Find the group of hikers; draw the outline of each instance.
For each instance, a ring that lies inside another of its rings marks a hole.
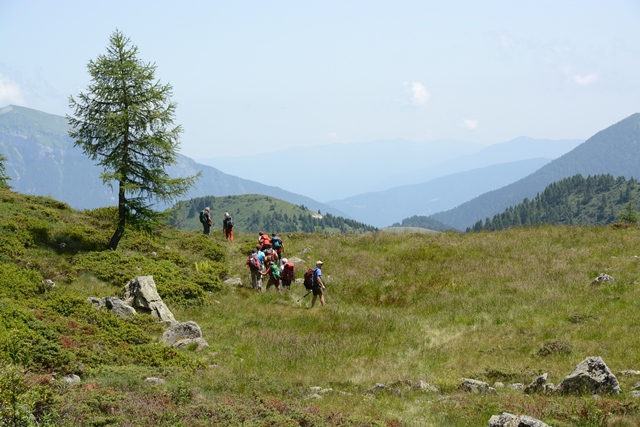
[[[210,236],[211,227],[215,224],[211,216],[210,209],[211,208],[207,207],[200,213],[200,221],[203,226],[203,234]],[[233,231],[234,225],[233,221],[229,213],[225,212],[224,218],[222,224],[222,229],[225,236],[227,240],[234,241]]]
[[[257,290],[262,290],[263,278],[268,276],[266,291],[273,285],[280,294],[282,289],[289,292],[291,284],[295,281],[295,264],[282,256],[285,251],[282,239],[275,232],[270,236],[260,230],[258,242],[247,260],[247,264],[250,270],[252,287]],[[321,306],[325,305],[324,291],[325,287],[322,277],[323,261],[317,261],[315,269],[309,269],[305,272],[304,285],[313,295],[311,307],[315,306],[316,300],[319,299]],[[200,221],[203,226],[203,234],[209,236],[214,222],[211,216],[210,208],[206,207],[200,214]],[[233,242],[234,238],[233,233],[234,223],[229,213],[225,212],[222,229],[227,240]]]
[[[284,251],[284,244],[281,238],[274,232],[270,238],[268,234],[260,231],[257,245],[252,251],[247,260],[247,264],[250,271],[252,288],[258,290],[262,290],[262,286],[263,278],[268,276],[267,283],[265,289],[268,291],[270,287],[274,286],[279,293],[283,289],[288,292],[292,284],[295,280],[295,266],[293,262],[283,257]],[[311,274],[311,269],[305,273],[305,286],[313,295],[311,307],[314,307],[317,299],[319,298],[321,306],[325,306],[324,291],[326,289],[322,279],[322,273],[323,261],[317,261],[316,265]]]

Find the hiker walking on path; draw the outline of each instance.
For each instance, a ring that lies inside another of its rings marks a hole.
[[[270,259],[267,263],[267,270],[261,274],[264,276],[270,275],[266,287],[267,292],[271,286],[275,286],[279,294],[281,292],[280,281],[280,272],[276,262]]]
[[[259,252],[257,248],[253,248],[252,252],[247,261],[247,264],[250,270],[252,288],[259,291],[262,287],[262,277],[261,270],[262,264],[259,256]]]
[[[282,287],[283,287],[285,291],[289,291],[291,283],[295,280],[295,267],[293,262],[289,262],[286,258],[282,258],[282,265],[280,269],[282,283]]]
[[[284,252],[284,245],[282,240],[275,232],[273,233],[272,234],[271,243],[272,247],[276,253],[277,258],[278,260],[279,265],[280,264],[282,260],[282,256]]]
[[[200,213],[200,222],[202,223],[203,227],[203,234],[209,236],[210,234],[211,226],[213,225],[213,221],[210,214],[210,209],[211,208],[207,207]]]
[[[260,245],[261,250],[265,250],[266,248],[271,246],[271,241],[268,235],[262,231],[260,231],[259,234],[258,244]]]
[[[225,216],[222,223],[223,227],[222,226],[224,234],[225,232],[226,239],[231,241],[232,242],[234,241],[233,232],[233,225],[234,227],[233,221],[229,213],[227,212],[226,211]]]
[[[317,261],[316,266],[313,272],[313,286],[312,290],[313,296],[311,304],[311,308],[313,308],[315,304],[316,300],[319,295],[320,298],[320,303],[324,308],[325,304],[324,292],[326,289],[322,279],[322,273],[323,261]]]

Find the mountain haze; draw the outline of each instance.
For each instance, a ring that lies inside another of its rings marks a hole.
[[[446,140],[415,142],[398,139],[342,144],[332,144],[308,147],[297,147],[268,154],[250,155],[239,157],[220,157],[197,160],[202,163],[210,165],[229,173],[273,185],[282,186],[290,191],[308,195],[313,198],[324,202],[341,199],[359,194],[387,189],[396,185],[407,184],[398,176],[407,170],[418,170],[479,151],[485,146],[478,144],[464,141]]]
[[[481,195],[455,208],[432,215],[433,218],[462,230],[473,225],[479,220],[483,220],[521,202],[526,198],[533,198],[548,185],[559,180],[579,174],[584,176],[606,174],[628,178],[640,178],[640,113],[636,113],[623,120],[597,133],[582,144],[528,176],[504,187]]]
[[[537,170],[551,160],[549,159],[532,159],[490,166],[434,179],[426,183],[397,187],[381,192],[363,194],[342,200],[328,203],[333,207],[345,212],[353,218],[357,218],[366,223],[381,227],[388,226],[405,218],[414,215],[429,215],[458,205],[490,190],[498,188],[515,181]]]
[[[405,170],[400,177],[402,185],[422,183],[437,178],[494,165],[540,158],[555,159],[570,151],[585,141],[581,139],[564,139],[558,140],[540,139],[521,136],[505,142],[493,144],[479,151],[457,157],[429,167],[424,167],[414,170]]]

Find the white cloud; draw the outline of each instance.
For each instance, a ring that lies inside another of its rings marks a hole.
[[[0,75],[0,106],[4,106],[10,104],[25,105],[25,101],[23,95],[22,95],[20,86],[16,83],[4,76]]]
[[[476,130],[478,127],[478,119],[464,119],[462,125],[468,129],[472,130]]]
[[[582,86],[586,86],[595,83],[599,78],[598,74],[593,73],[592,73],[585,75],[581,75],[577,74],[573,76],[573,79],[576,84]]]
[[[410,102],[415,106],[421,106],[426,105],[429,100],[431,95],[423,84],[419,82],[410,82],[412,83],[405,82],[404,85],[408,91],[410,95]]]
[[[503,49],[507,51],[511,51],[515,44],[511,38],[503,34],[500,34],[499,37],[500,43]]]

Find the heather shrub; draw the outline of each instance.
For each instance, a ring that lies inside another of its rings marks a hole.
[[[180,246],[181,248],[199,255],[199,256],[207,259],[213,261],[223,262],[225,258],[225,252],[216,241],[215,239],[199,234],[192,234],[190,235],[185,235],[180,241]]]
[[[124,353],[130,364],[152,367],[180,367],[188,369],[194,369],[201,365],[197,361],[189,357],[188,353],[184,353],[170,347],[155,343],[151,343],[142,345],[132,346],[124,348]]]
[[[178,282],[166,282],[165,281],[157,283],[158,293],[162,298],[164,302],[170,305],[175,305],[184,307],[191,305],[203,305],[206,301],[206,294],[204,288],[195,283],[182,281]]]
[[[157,259],[161,260],[165,260],[170,262],[181,268],[186,268],[191,265],[191,261],[184,256],[180,253],[175,251],[159,251],[157,254]]]
[[[50,412],[55,401],[54,394],[50,388],[40,384],[41,380],[39,376],[27,373],[23,368],[10,364],[0,371],[0,408],[0,426],[54,426],[57,417]]]
[[[7,297],[19,299],[23,299],[35,296],[44,292],[45,287],[42,283],[43,279],[39,272],[29,269],[21,268],[14,264],[9,264],[5,262],[0,262],[0,297]]]
[[[130,250],[138,252],[147,253],[156,252],[160,250],[162,246],[148,233],[130,230],[127,234],[127,238],[122,240],[122,245],[119,246],[121,250]]]
[[[0,232],[0,255],[0,262],[9,262],[23,258],[24,258],[27,253],[24,243],[19,238],[12,234],[4,232],[7,227],[3,227]]]
[[[2,318],[0,325],[0,359],[7,363],[17,363],[33,369],[48,371],[62,369],[69,364],[73,357],[71,353],[63,349],[60,341],[54,329],[36,318],[30,313],[10,304],[0,302],[0,314]],[[11,315],[14,319],[5,319]]]
[[[107,233],[103,230],[88,226],[82,223],[69,224],[58,230],[51,240],[51,246],[56,250],[63,253],[69,253],[74,254],[81,251],[97,251],[105,249],[108,239]]]
[[[85,272],[92,272],[97,277],[116,286],[122,287],[127,284],[130,280],[138,276],[153,276],[157,284],[163,281],[176,281],[183,280],[183,272],[176,265],[168,261],[151,258],[140,255],[128,255],[119,251],[106,251],[92,252],[76,256],[74,260],[74,266],[78,274]]]

